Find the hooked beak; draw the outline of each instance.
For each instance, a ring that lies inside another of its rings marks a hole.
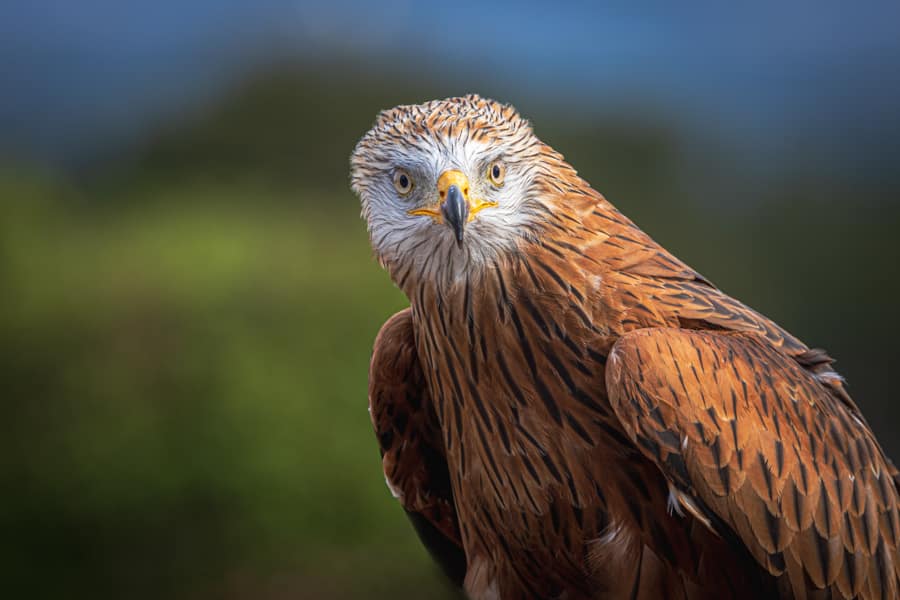
[[[474,219],[475,215],[483,209],[489,207],[496,206],[496,202],[480,201],[473,201],[469,194],[469,182],[465,174],[458,170],[448,170],[441,174],[438,180],[437,185],[439,200],[436,206],[414,209],[407,212],[412,215],[428,215],[437,223],[444,223],[453,231],[458,247],[462,245],[466,224]]]
[[[458,246],[462,246],[465,225],[467,221],[469,213],[469,206],[460,189],[456,184],[452,184],[447,189],[445,199],[441,207],[441,214],[443,215],[444,221],[453,230]]]

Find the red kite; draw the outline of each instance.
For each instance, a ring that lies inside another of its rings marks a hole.
[[[471,598],[898,598],[899,478],[825,352],[810,348],[775,323],[727,295],[652,240],[576,174],[559,153],[540,141],[512,107],[472,95],[384,111],[352,155],[352,187],[360,197],[374,252],[412,305],[389,319],[377,337],[370,369],[369,402],[387,481],[438,562]]]

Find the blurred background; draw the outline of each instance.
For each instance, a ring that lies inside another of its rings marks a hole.
[[[384,484],[366,409],[366,373],[371,344],[382,321],[407,303],[372,259],[357,201],[348,189],[348,154],[380,109],[473,91],[513,103],[594,186],[659,241],[723,288],[771,317],[812,345],[829,349],[888,453],[900,460],[895,376],[900,319],[897,309],[900,209],[900,3],[756,3],[747,9],[652,2],[642,8],[519,2],[380,3],[346,0],[315,4],[282,0],[131,3],[5,1],[0,30],[0,371],[5,416],[0,422],[0,571],[10,597],[173,598],[346,598],[451,597]]]

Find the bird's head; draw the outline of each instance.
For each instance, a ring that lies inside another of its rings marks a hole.
[[[452,277],[487,264],[503,252],[514,251],[521,239],[538,235],[547,208],[539,200],[542,177],[563,165],[562,157],[537,139],[528,123],[510,106],[472,95],[413,105],[405,105],[381,112],[372,128],[360,140],[351,157],[352,188],[360,197],[373,249],[395,279],[410,274],[420,277]]]

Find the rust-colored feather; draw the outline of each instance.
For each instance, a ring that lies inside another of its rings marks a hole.
[[[461,583],[465,570],[465,561],[441,437],[415,349],[409,309],[393,316],[382,328],[376,340],[369,375],[369,411],[381,451],[386,482],[411,518],[423,541],[451,578]]]
[[[873,472],[888,470],[888,464],[868,430],[830,390],[796,362],[755,336],[669,329],[641,329],[622,337],[613,348],[607,383],[610,401],[632,440],[660,435],[648,414],[659,403],[673,402],[668,392],[688,354],[695,354],[694,366],[703,365],[691,385],[718,389],[717,393],[700,395],[689,387],[687,396],[697,398],[692,409],[681,409],[674,433],[688,438],[683,455],[689,477],[669,472],[663,462],[662,473],[688,488],[702,502],[713,506],[772,575],[784,576],[780,560],[769,566],[770,555],[787,552],[793,559],[787,565],[790,581],[809,581],[817,588],[836,586],[841,594],[856,595],[872,574],[860,568],[862,563],[876,564],[883,559],[896,571],[896,536],[878,529],[877,522],[889,519],[897,505],[896,488],[889,492],[890,499],[881,507],[873,501],[856,502],[862,518],[844,518],[854,488],[872,498],[880,490]],[[734,458],[722,468],[747,474],[746,482],[724,494],[720,476],[703,465],[703,456],[713,443],[743,454],[741,464]],[[837,449],[861,438],[871,448],[873,462],[852,469]],[[720,416],[714,429],[720,433],[711,441],[696,433],[695,412],[710,407]],[[785,457],[780,429],[795,431],[794,447],[788,449],[794,466]],[[765,394],[769,404],[767,415],[757,411]],[[735,434],[734,423],[741,429],[753,431],[752,435]],[[644,398],[644,404],[629,402],[636,394]],[[893,582],[884,582],[895,591],[896,573]],[[865,542],[861,547],[855,542],[859,535]],[[653,361],[640,359],[648,355],[652,350]]]

